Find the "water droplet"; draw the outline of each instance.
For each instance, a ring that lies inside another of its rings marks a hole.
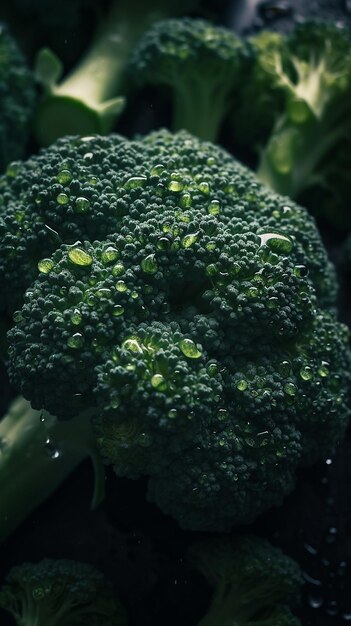
[[[197,345],[190,339],[186,338],[179,340],[179,346],[182,352],[186,357],[194,359],[200,358],[202,356],[202,352],[198,349]]]
[[[248,388],[248,384],[246,380],[244,379],[240,379],[242,380],[239,380],[236,386],[236,388],[240,391],[244,391]]]
[[[50,259],[44,259],[38,262],[38,268],[41,273],[47,274],[52,270],[54,266],[54,262]]]
[[[82,249],[80,248],[71,248],[68,252],[68,257],[71,262],[75,265],[81,266],[85,266],[86,267],[91,265],[93,261],[93,257]]]
[[[212,363],[208,365],[207,369],[207,373],[212,377],[217,375],[218,371],[218,365],[214,363]]]
[[[101,257],[103,264],[108,264],[114,261],[118,258],[119,254],[118,250],[114,247],[113,246],[109,246],[103,250]]]
[[[122,280],[118,280],[116,284],[116,290],[120,292],[126,292],[128,288],[126,283]]]
[[[175,409],[170,409],[168,413],[168,417],[171,419],[175,419],[177,416],[177,410]]]
[[[70,170],[66,169],[62,169],[57,176],[57,179],[59,183],[63,185],[67,184],[72,181],[73,176]]]
[[[118,317],[122,315],[123,315],[125,310],[123,306],[119,305],[115,305],[113,308],[113,309],[112,313],[114,317]]]
[[[214,215],[214,216],[219,215],[221,207],[220,202],[217,200],[213,200],[209,203],[208,208],[208,210],[209,214]]]
[[[74,309],[70,316],[71,321],[74,325],[78,325],[80,324],[82,320],[82,316],[79,310],[80,309]]]
[[[205,194],[209,194],[210,192],[210,186],[208,182],[204,181],[203,181],[199,183],[198,188],[201,192]]]
[[[181,181],[177,180],[171,180],[168,185],[168,189],[173,192],[179,192],[183,190],[184,186],[184,185]]]
[[[112,269],[112,274],[115,276],[121,276],[125,272],[125,268],[123,264],[123,263],[120,262],[116,264],[115,265]]]
[[[289,361],[283,361],[279,364],[278,369],[279,373],[285,378],[290,375],[291,365]]]
[[[327,377],[329,374],[329,363],[325,361],[322,361],[322,363],[320,367],[318,369],[318,374],[322,377]]]
[[[45,444],[45,449],[44,447],[45,454],[54,460],[55,460],[61,457],[61,452],[50,438],[47,438]]]
[[[75,200],[75,204],[74,209],[76,213],[85,213],[89,211],[90,207],[90,201],[86,198],[83,197],[79,197]]]
[[[291,397],[296,395],[297,391],[297,390],[296,386],[292,383],[286,383],[284,386],[284,392]]]
[[[164,165],[160,164],[157,164],[152,168],[151,173],[154,176],[160,176],[165,169]]]
[[[159,391],[164,391],[167,387],[166,381],[165,381],[164,377],[160,374],[154,374],[151,379],[151,386]]]
[[[218,410],[217,417],[219,421],[225,421],[229,418],[228,411],[225,409],[222,408]]]
[[[266,233],[262,234],[258,234],[261,241],[260,246],[266,246],[272,251],[276,253],[282,253],[289,254],[292,250],[293,246],[293,242],[288,236],[277,233]]]
[[[351,611],[343,612],[341,616],[344,621],[351,621]],[[351,1],[350,3],[350,13],[351,11]]]
[[[182,195],[180,199],[180,206],[183,208],[187,208],[191,207],[192,203],[192,198],[190,194],[190,193],[187,192],[183,194]]]
[[[298,277],[306,277],[308,274],[308,269],[306,266],[302,265],[297,265],[294,270],[295,275]]]
[[[157,272],[158,268],[156,260],[154,254],[151,254],[141,261],[141,267],[142,269],[145,273],[154,274]]]
[[[58,232],[53,229],[46,224],[44,226],[45,228],[48,232],[49,237],[53,242],[61,244],[62,242],[62,240]]]
[[[56,198],[58,204],[63,205],[67,204],[69,201],[69,197],[67,194],[63,193],[59,193]]]
[[[267,308],[273,310],[279,307],[279,299],[276,297],[270,297],[266,302],[266,304]]]
[[[300,375],[303,380],[307,381],[312,379],[313,377],[313,371],[311,367],[307,366],[303,366],[300,370]]]
[[[198,239],[198,237],[199,233],[197,231],[196,233],[188,234],[183,237],[182,241],[182,245],[184,248],[188,248],[192,246]]]
[[[72,348],[74,349],[81,348],[84,344],[84,338],[82,334],[80,333],[76,333],[70,337],[67,341],[67,345]]]
[[[210,264],[206,267],[205,272],[207,276],[214,276],[218,272],[217,268],[215,264]]]
[[[309,594],[308,599],[309,604],[311,608],[315,609],[319,609],[323,604],[323,597],[319,594]]]
[[[141,354],[143,353],[143,349],[141,344],[139,338],[135,337],[131,337],[127,339],[122,343],[122,347],[127,350],[132,352]]]
[[[147,180],[148,179],[144,176],[136,176],[128,179],[124,186],[125,186],[126,189],[134,189],[139,188],[143,186]]]
[[[326,464],[329,465],[331,465],[333,461],[332,462],[332,458],[331,460],[330,458],[326,460]]]

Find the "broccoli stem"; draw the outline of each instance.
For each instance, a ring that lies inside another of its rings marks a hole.
[[[37,65],[37,74],[46,87],[47,93],[38,109],[36,121],[36,133],[38,142],[42,145],[49,145],[59,137],[69,134],[77,134],[106,133],[110,131],[124,106],[125,99],[119,95],[123,79],[124,70],[131,50],[143,31],[155,20],[172,11],[172,3],[168,0],[151,0],[147,3],[140,0],[123,0],[114,2],[108,17],[100,25],[91,48],[75,69],[59,84],[55,84],[60,73],[59,62],[52,53],[45,51],[43,58],[39,55]]]
[[[212,85],[211,76],[204,77],[200,72],[199,80],[196,80],[196,76],[192,76],[191,80],[183,81],[183,76],[179,77],[183,84],[178,84],[174,87],[172,128],[175,132],[181,130],[186,130],[195,136],[206,141],[216,142],[225,116],[231,105],[230,90],[221,89],[221,84],[216,81]]]
[[[241,589],[234,589],[231,583],[223,582],[216,591],[213,597],[209,610],[199,623],[198,626],[227,626],[243,626],[251,621],[257,610],[262,606],[255,607],[254,598],[251,598],[252,602],[246,602],[245,590]]]
[[[10,533],[40,504],[54,491],[85,458],[89,457],[93,460],[95,475],[95,487],[93,505],[97,504],[103,492],[104,477],[103,466],[96,451],[90,423],[90,415],[86,412],[68,421],[59,421],[48,413],[34,410],[28,401],[19,396],[12,404],[7,413],[0,422],[0,542],[5,540]]]
[[[341,140],[351,131],[349,104],[334,108],[319,119],[311,115],[306,121],[299,123],[291,119],[289,115],[285,115],[279,118],[266,145],[261,152],[260,158],[256,174],[261,181],[278,193],[295,199],[305,190],[315,183],[323,185],[323,163],[333,156],[333,151]]]

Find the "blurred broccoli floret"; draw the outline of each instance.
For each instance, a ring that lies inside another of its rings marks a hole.
[[[320,213],[324,211],[333,222],[341,224],[340,211],[346,227],[351,221],[345,210],[345,200],[343,189],[339,185],[340,176],[346,179],[347,175],[345,171],[334,178],[332,172],[335,158],[342,167],[344,147],[350,145],[351,131],[351,38],[348,30],[333,24],[318,22],[308,22],[297,26],[291,34],[285,36],[277,33],[263,32],[250,40],[256,53],[256,62],[243,87],[233,114],[236,141],[246,147],[256,150],[259,155],[257,174],[262,181],[278,192],[296,198],[311,188],[326,189],[327,203],[319,202],[315,210]],[[332,212],[328,206],[330,193],[333,197],[334,207]]]
[[[118,136],[62,139],[2,179],[5,204],[0,224],[6,245],[0,249],[1,287],[11,309],[21,303],[27,286],[23,308],[14,314],[15,325],[9,336],[10,372],[15,385],[43,415],[63,451],[66,466],[77,464],[77,452],[97,458],[95,447],[105,462],[113,465],[118,476],[149,476],[148,496],[187,529],[222,530],[251,520],[269,507],[278,504],[293,487],[296,468],[330,452],[343,435],[347,423],[350,364],[347,330],[329,310],[335,299],[335,279],[313,221],[303,209],[259,184],[255,176],[221,149],[182,132],[175,135],[161,130],[133,143]],[[24,480],[37,487],[25,490],[19,466],[29,444],[20,433],[42,433],[38,412],[34,426],[30,415],[22,421],[16,450],[16,437],[10,437],[14,422],[7,418],[0,423],[0,438],[11,440],[7,455],[0,457],[0,490],[9,521],[1,528],[3,536],[39,499],[43,482],[46,495],[49,485],[38,443],[33,445]],[[52,426],[47,411],[59,418]],[[16,240],[17,263],[12,254]]]
[[[37,563],[24,563],[11,569],[2,588],[0,588],[0,607],[10,612],[13,616],[17,626],[126,626],[128,616],[101,572],[91,565],[70,560],[45,559]]]
[[[91,46],[74,69],[61,81],[63,67],[60,61],[53,52],[45,48],[38,55],[35,74],[44,87],[45,93],[36,115],[36,135],[40,145],[48,145],[61,136],[76,133],[84,134],[109,132],[114,125],[118,116],[124,107],[125,97],[121,95],[125,67],[132,49],[141,34],[155,19],[179,12],[196,4],[196,0],[184,0],[176,4],[168,0],[154,0],[146,2],[142,0],[114,0],[108,13],[101,19]]]
[[[271,545],[268,541],[252,536],[241,536],[230,539],[225,538],[203,541],[192,546],[189,552],[190,561],[205,577],[213,590],[211,605],[207,613],[199,622],[199,626],[281,626],[301,626],[299,621],[289,610],[299,603],[302,574],[297,564],[279,549]]]
[[[228,112],[233,105],[237,90],[243,81],[250,65],[250,45],[230,31],[199,19],[182,18],[157,22],[146,32],[132,54],[129,66],[131,80],[141,85],[146,84],[166,85],[172,93],[173,115],[173,130],[185,129],[203,139],[214,141]]]
[[[0,173],[4,170],[5,166],[12,160],[20,158],[24,155],[30,131],[30,123],[34,112],[35,98],[34,78],[27,66],[24,58],[6,25],[0,22],[0,98],[1,106],[0,129]]]

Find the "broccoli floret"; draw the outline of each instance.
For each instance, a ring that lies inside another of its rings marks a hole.
[[[301,571],[296,562],[265,540],[252,536],[241,536],[230,539],[216,539],[204,541],[192,546],[189,552],[190,561],[205,577],[214,591],[211,604],[207,614],[199,621],[199,626],[281,626],[300,626],[300,621],[290,612],[290,607],[294,607],[299,603],[300,589],[303,581]]]
[[[27,66],[24,58],[6,25],[0,22],[0,95],[1,107],[0,130],[0,173],[5,167],[11,160],[21,158],[24,154],[30,130],[30,123],[34,109],[35,99],[34,78]]]
[[[18,237],[17,208],[23,211],[19,264],[29,286],[23,307],[14,314],[15,326],[9,334],[10,374],[15,385],[38,411],[45,409],[65,423],[68,443],[70,423],[75,434],[78,419],[91,423],[102,460],[113,465],[119,476],[149,476],[149,497],[187,529],[220,530],[251,520],[270,506],[277,505],[293,486],[296,467],[330,452],[343,435],[348,417],[347,399],[350,374],[349,333],[328,309],[333,302],[332,273],[312,218],[303,209],[261,186],[252,173],[234,161],[225,151],[182,132],[175,135],[161,130],[135,142],[116,137],[67,138],[18,167],[17,177],[4,179],[8,204],[1,224],[7,228],[8,245],[1,248],[5,294],[21,279],[13,260],[13,238]],[[32,449],[30,465],[34,470],[42,465],[42,456]],[[0,457],[0,477],[6,474],[6,458]],[[31,506],[33,494],[24,493],[21,498]],[[9,494],[4,510],[16,506]],[[12,479],[12,494],[20,495]],[[56,232],[56,243],[49,231]]]
[[[79,240],[102,240],[129,224],[130,219],[143,220],[153,211],[154,215],[162,214],[163,207],[169,207],[173,221],[179,213],[179,222],[185,226],[190,214],[205,214],[214,221],[235,219],[249,225],[257,223],[257,232],[262,227],[262,251],[273,254],[273,264],[275,249],[293,245],[283,234],[291,232],[294,238],[294,257],[297,265],[305,264],[320,300],[326,305],[335,303],[335,276],[313,221],[303,209],[263,188],[249,171],[235,162],[229,154],[211,144],[200,142],[185,133],[175,134],[161,131],[147,136],[141,141],[130,141],[117,135],[64,138],[24,163],[13,163],[4,176],[0,178],[0,233],[2,244],[0,248],[0,288],[3,305],[11,312],[22,304],[24,291],[38,275],[38,261],[41,274],[49,267],[45,261],[61,243],[72,244]],[[211,272],[217,268],[209,268],[209,281]],[[278,233],[277,238],[268,234]],[[164,234],[167,240],[167,224]]]
[[[156,19],[182,10],[186,6],[192,6],[191,0],[185,0],[176,4],[168,0],[154,0],[146,2],[142,0],[115,0],[109,13],[98,27],[93,43],[77,66],[59,83],[63,70],[61,62],[51,50],[44,48],[38,55],[36,66],[37,77],[47,92],[39,106],[36,118],[36,133],[39,144],[47,146],[59,137],[73,133],[87,134],[94,133],[106,133],[110,131],[125,104],[125,97],[121,95],[124,70],[131,50],[143,31]]]
[[[34,563],[24,563],[11,569],[7,577],[4,585],[0,590],[0,607],[10,612],[13,616],[17,626],[126,626],[127,622],[126,612],[118,600],[101,572],[91,565],[70,560],[45,559],[40,562]]]
[[[237,88],[242,81],[250,61],[250,45],[227,29],[215,26],[209,22],[198,19],[182,18],[162,21],[154,24],[144,35],[132,54],[130,62],[130,75],[132,80],[140,84],[150,84],[166,85],[172,91],[173,109],[173,130],[185,129],[203,139],[215,141],[223,121],[233,104]]]
[[[351,109],[351,39],[349,31],[332,24],[319,22],[299,24],[292,33],[286,36],[275,33],[262,33],[252,39],[253,46],[256,51],[256,63],[239,98],[241,105],[235,109],[234,120],[236,136],[243,143],[257,149],[259,153],[258,177],[277,192],[296,198],[311,187],[337,188],[330,173],[330,164],[344,147],[345,138],[351,138]]]

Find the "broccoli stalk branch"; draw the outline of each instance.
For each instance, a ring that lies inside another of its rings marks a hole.
[[[48,413],[34,410],[26,399],[19,397],[11,405],[6,416],[0,422],[0,542],[4,540],[25,518],[55,490],[84,459],[90,457],[93,461],[95,477],[95,489],[92,502],[93,506],[99,502],[103,494],[104,476],[103,465],[97,454],[90,424],[90,414],[86,412],[69,421],[59,421]]]
[[[140,35],[152,22],[173,10],[171,0],[153,0],[146,2],[139,0],[123,0],[114,3],[109,15],[103,20],[98,29],[92,46],[78,65],[62,82],[58,83],[62,70],[62,64],[50,50],[44,49],[39,53],[36,65],[36,74],[38,79],[44,86],[46,93],[38,110],[36,122],[36,131],[37,139],[41,145],[49,145],[59,137],[70,134],[106,133],[111,130],[125,103],[125,97],[119,95],[123,79],[124,71],[130,52]]]

